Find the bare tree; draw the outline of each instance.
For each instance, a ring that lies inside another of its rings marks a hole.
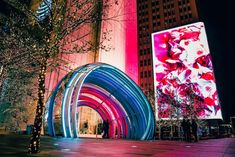
[[[36,106],[32,104],[36,99],[36,94],[34,86],[32,85],[33,83],[34,74],[23,70],[26,70],[24,69],[8,69],[8,72],[5,80],[4,81],[2,90],[1,94],[0,107],[1,112],[0,115],[1,123],[3,123],[5,127],[9,128],[11,132],[12,131],[17,131],[19,130],[26,125],[27,125],[28,121],[32,120],[32,118],[30,118],[34,115],[33,108]]]
[[[26,18],[21,20],[20,18],[16,28],[22,28],[18,31],[24,30],[26,33],[22,40],[19,36],[14,37],[25,45],[25,41],[31,42],[25,46],[24,53],[32,59],[34,64],[38,65],[39,68],[38,73],[38,101],[32,135],[30,142],[28,151],[31,153],[35,153],[39,152],[40,142],[40,138],[42,123],[42,119],[44,107],[45,83],[45,77],[48,67],[55,66],[62,62],[60,56],[64,54],[80,53],[95,52],[99,49],[109,49],[102,44],[103,39],[100,40],[100,28],[102,20],[110,20],[110,17],[106,19],[106,9],[111,5],[118,5],[117,0],[111,2],[107,0],[52,0],[48,0],[32,1],[31,7],[24,5],[19,0],[8,0],[7,2],[22,11]],[[74,37],[73,32],[78,32]]]
[[[38,67],[33,61],[30,56],[30,53],[33,53],[28,45],[33,43],[31,36],[27,36],[29,32],[27,29],[23,29],[19,26],[23,26],[24,20],[20,20],[24,15],[14,10],[14,12],[9,13],[9,16],[0,15],[0,53],[1,51],[0,60],[0,98],[1,122],[5,125],[12,130],[17,130],[22,123],[27,123],[33,114],[31,115],[32,111],[27,110],[33,107],[32,103],[36,98],[35,86],[33,85],[34,81]]]

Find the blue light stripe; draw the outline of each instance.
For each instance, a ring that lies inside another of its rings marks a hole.
[[[155,120],[153,112],[151,107],[147,99],[143,93],[137,85],[126,75],[122,72],[116,68],[107,64],[97,63],[83,66],[74,71],[73,75],[67,79],[62,81],[66,81],[67,86],[64,92],[62,103],[62,121],[64,136],[67,137],[78,137],[77,106],[80,101],[78,96],[82,94],[81,91],[81,87],[88,87],[95,92],[98,92],[101,96],[102,99],[106,99],[111,93],[111,98],[108,100],[102,100],[105,101],[112,102],[114,108],[119,115],[114,120],[118,122],[118,119],[120,119],[120,123],[115,123],[122,129],[121,132],[125,136],[127,132],[127,138],[131,139],[135,139],[144,140],[152,139],[154,135],[155,125]],[[52,118],[48,119],[51,126],[53,122]],[[50,110],[49,114],[51,115],[48,117],[54,117]],[[56,95],[55,93],[53,98],[52,96],[51,99],[55,99]],[[53,100],[50,100],[50,105],[52,105]],[[86,103],[83,102],[83,104],[89,104],[88,102]],[[127,130],[126,127],[125,123],[127,123]],[[72,99],[73,93],[74,97]],[[104,112],[110,114],[112,113]],[[111,117],[107,115],[106,117]]]

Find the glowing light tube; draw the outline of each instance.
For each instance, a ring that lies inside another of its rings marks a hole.
[[[76,116],[78,111],[77,106],[87,106],[92,108],[98,112],[103,119],[116,120],[111,126],[109,134],[113,136],[115,132],[115,128],[118,127],[118,136],[123,138],[143,140],[153,139],[155,127],[154,114],[145,96],[138,86],[125,74],[116,68],[107,64],[97,63],[95,64],[88,64],[77,69],[71,74],[65,77],[67,79],[62,79],[50,98],[49,106],[50,112],[48,112],[48,128],[50,125],[50,135],[56,135],[54,128],[53,123],[54,100],[60,87],[61,82],[63,82],[67,85],[63,95],[61,109],[62,107],[61,117],[62,115],[62,126],[65,137],[77,137],[78,133],[77,126],[78,124]]]

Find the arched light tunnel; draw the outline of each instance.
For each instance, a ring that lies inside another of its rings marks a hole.
[[[155,127],[154,115],[148,100],[138,86],[124,73],[111,65],[100,63],[95,64],[88,64],[78,68],[64,77],[57,85],[47,102],[46,119],[49,135],[56,136],[54,121],[54,111],[56,106],[55,99],[59,96],[59,91],[63,90],[62,102],[60,106],[61,110],[61,125],[64,137],[70,137],[74,138],[78,137],[78,106],[86,106],[91,108],[98,112],[102,119],[104,120],[108,119],[110,123],[109,136],[114,137],[116,132],[119,137],[130,139],[146,140],[153,139]]]

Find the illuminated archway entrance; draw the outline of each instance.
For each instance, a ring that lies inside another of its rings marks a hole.
[[[79,137],[100,138],[102,137],[103,129],[103,121],[100,115],[93,109],[87,106],[79,106],[78,109],[78,114],[79,112],[78,119],[78,127]]]
[[[66,75],[58,84],[52,94],[47,103],[47,108],[46,119],[48,127],[48,133],[52,136],[56,135],[54,123],[54,108],[57,107],[55,101],[59,91],[63,90],[62,101],[59,107],[61,108],[60,116],[61,120],[62,130],[64,137],[70,137],[74,138],[78,137],[78,106],[87,106],[95,110],[101,117],[104,120],[108,119],[110,123],[109,136],[114,137],[116,133],[117,136],[123,138],[145,140],[152,139],[154,135],[155,124],[154,119],[154,115],[149,103],[141,90],[129,77],[119,70],[111,65],[100,63],[88,64],[81,67]]]

